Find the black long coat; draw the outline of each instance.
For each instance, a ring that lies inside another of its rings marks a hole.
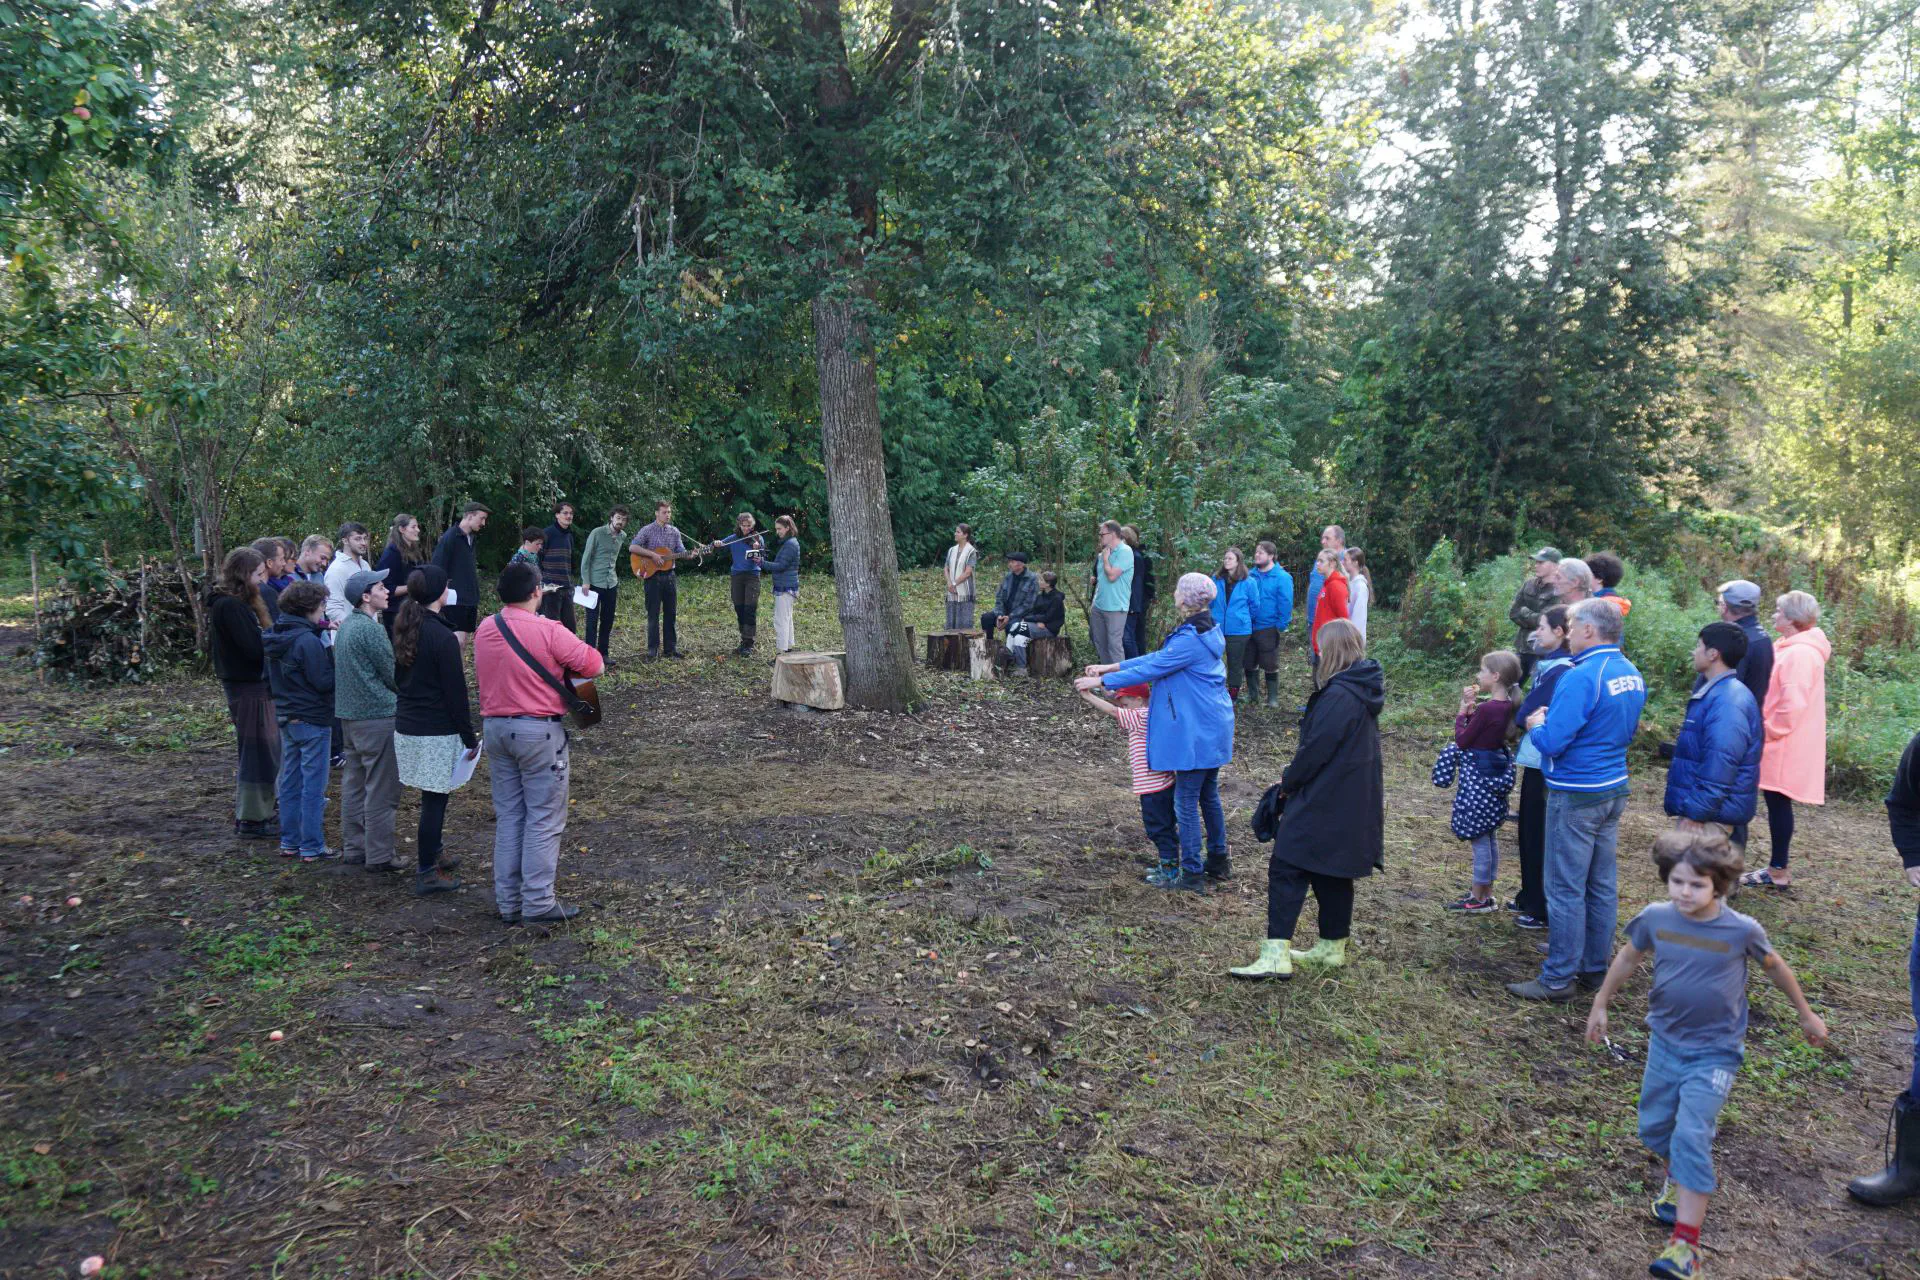
[[[1286,801],[1275,840],[1274,859],[1304,870],[1349,879],[1363,878],[1384,866],[1384,781],[1378,717],[1384,702],[1384,676],[1377,662],[1365,658],[1331,680],[1311,696],[1301,723],[1299,744],[1280,781]]]

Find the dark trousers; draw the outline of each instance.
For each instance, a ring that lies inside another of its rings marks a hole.
[[[1795,831],[1795,819],[1791,801],[1784,793],[1762,790],[1761,795],[1765,803],[1771,842],[1770,868],[1784,869],[1789,866],[1790,847]]]
[[[653,655],[663,651],[670,654],[678,652],[677,635],[677,574],[671,571],[654,575],[644,580],[644,602],[647,615],[647,653]]]
[[[559,590],[543,593],[538,612],[542,615],[561,622],[571,632],[577,632],[576,617],[572,585],[563,585]]]
[[[1130,612],[1123,633],[1123,652],[1126,659],[1140,656],[1147,651],[1144,646],[1145,636],[1145,613]]]
[[[449,794],[422,791],[417,837],[418,871],[430,871],[437,863],[443,848],[443,832],[446,813],[450,798]]]
[[[1355,882],[1351,879],[1310,872],[1281,860],[1277,851],[1269,861],[1268,908],[1269,917],[1267,934],[1270,939],[1292,939],[1308,892],[1310,888],[1319,904],[1318,936],[1324,941],[1338,941],[1350,935]]]
[[[1909,973],[1911,1006],[1916,1019],[1916,1031],[1913,1044],[1914,1059],[1908,1093],[1910,1100],[1920,1103],[1920,915],[1917,915],[1913,940],[1909,956]]]
[[[735,612],[743,651],[752,650],[757,632],[757,614],[760,591],[760,575],[756,573],[733,573],[731,577],[731,600]]]
[[[1156,849],[1160,863],[1165,867],[1177,866],[1180,861],[1180,852],[1175,805],[1175,787],[1166,787],[1159,791],[1138,796],[1144,830]]]
[[[1224,640],[1225,646],[1224,656],[1225,678],[1230,694],[1236,694],[1241,686],[1242,678],[1251,636],[1226,636]]]
[[[1521,885],[1515,900],[1517,911],[1542,920],[1548,919],[1544,882],[1546,807],[1546,792],[1542,770],[1527,767],[1522,772],[1517,822],[1517,837]]]
[[[1006,621],[1005,616],[989,610],[981,616],[980,623],[985,638],[990,641],[993,637],[996,625]]]
[[[608,656],[611,636],[617,607],[618,586],[593,588],[598,598],[597,607],[586,610],[586,642],[593,647],[604,657]]]

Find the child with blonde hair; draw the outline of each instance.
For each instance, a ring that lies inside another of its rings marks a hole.
[[[1447,910],[1476,915],[1496,911],[1492,890],[1499,864],[1497,830],[1509,815],[1507,800],[1515,781],[1514,759],[1506,740],[1520,694],[1522,670],[1518,656],[1502,649],[1482,656],[1475,683],[1463,688],[1454,726],[1454,741],[1436,761],[1432,779],[1436,787],[1458,782],[1451,820],[1451,831],[1472,848],[1472,885],[1468,894],[1447,906]]]

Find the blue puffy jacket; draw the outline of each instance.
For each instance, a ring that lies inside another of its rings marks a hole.
[[[1211,606],[1212,618],[1226,636],[1237,637],[1251,635],[1254,628],[1255,610],[1259,589],[1249,577],[1229,586],[1224,576],[1216,575],[1213,580],[1217,591]]]
[[[1176,627],[1157,651],[1124,662],[1101,678],[1109,690],[1151,681],[1147,739],[1148,767],[1159,772],[1222,767],[1232,759],[1235,714],[1226,689],[1223,634],[1208,615],[1200,615]]]
[[[1761,712],[1750,690],[1731,672],[1700,690],[1691,698],[1676,741],[1663,804],[1668,815],[1704,823],[1735,824],[1751,821],[1756,809],[1760,761],[1764,740]]]
[[[1283,630],[1289,627],[1293,610],[1293,582],[1290,574],[1275,563],[1264,571],[1257,568],[1250,570],[1249,582],[1258,585],[1258,593],[1253,601],[1254,609],[1253,625],[1255,629],[1274,628]]]
[[[1628,783],[1626,751],[1635,734],[1646,697],[1645,679],[1615,644],[1596,645],[1575,656],[1555,683],[1545,722],[1530,735],[1543,760],[1543,778],[1549,789],[1580,792],[1608,791]]]

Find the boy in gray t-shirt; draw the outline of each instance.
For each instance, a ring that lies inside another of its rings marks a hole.
[[[1773,949],[1760,923],[1726,906],[1724,897],[1742,872],[1741,856],[1718,831],[1689,824],[1656,838],[1652,859],[1668,886],[1669,901],[1647,906],[1627,927],[1627,941],[1620,948],[1593,1003],[1585,1035],[1595,1044],[1606,1040],[1609,1002],[1648,952],[1655,956],[1655,969],[1646,1022],[1651,1032],[1639,1103],[1641,1141],[1667,1162],[1667,1180],[1651,1209],[1656,1219],[1674,1228],[1667,1247],[1648,1268],[1653,1276],[1687,1280],[1700,1274],[1699,1234],[1710,1194],[1716,1189],[1711,1150],[1719,1113],[1743,1059],[1748,1010],[1746,987],[1748,959],[1758,960],[1771,981],[1792,1001],[1809,1042],[1819,1046],[1827,1040],[1827,1026],[1811,1009],[1791,969]]]

